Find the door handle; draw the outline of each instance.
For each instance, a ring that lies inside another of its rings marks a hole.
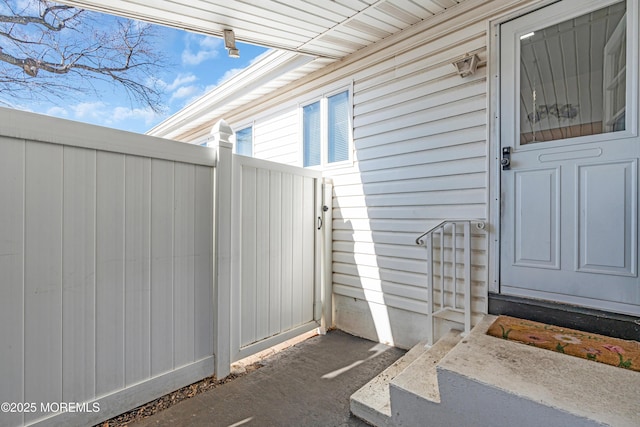
[[[502,167],[502,170],[510,170],[511,160],[511,147],[503,147],[502,150],[502,157],[500,163]]]

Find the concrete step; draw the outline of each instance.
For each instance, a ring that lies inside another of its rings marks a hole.
[[[418,357],[427,351],[426,342],[422,342],[417,344],[412,348],[403,356],[364,386],[354,393],[350,398],[350,408],[352,413],[356,416],[375,426],[388,426],[391,418],[390,400],[389,393],[389,383]]]
[[[441,338],[427,351],[422,354],[391,381],[390,388],[391,407],[393,411],[393,402],[399,399],[407,398],[420,400],[423,399],[436,403],[440,403],[440,396],[436,369],[438,364],[461,340],[461,331],[455,330],[451,330]]]
[[[392,417],[388,424],[398,426],[449,426],[536,427],[542,425],[549,427],[580,426],[637,426],[640,419],[640,373],[488,336],[486,332],[496,316],[486,316],[472,331],[442,358],[436,368],[439,400],[429,395],[420,397],[415,393],[394,393],[401,388],[391,387]]]
[[[439,361],[460,339],[460,331],[452,330],[435,343],[432,347],[427,348],[424,342],[416,345],[400,359],[351,396],[350,403],[352,413],[356,416],[375,426],[392,426],[391,394],[394,387],[407,390],[438,399],[438,392],[435,367]]]

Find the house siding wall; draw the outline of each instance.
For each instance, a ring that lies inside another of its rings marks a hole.
[[[301,156],[299,156],[297,140],[298,130],[298,117],[297,106],[292,104],[287,108],[278,110],[266,117],[257,119],[254,124],[254,157],[292,165],[299,165]]]
[[[347,167],[325,170],[325,176],[332,178],[334,186],[333,237],[333,278],[336,327],[356,334],[406,348],[426,337],[427,292],[426,283],[427,262],[425,249],[414,244],[418,235],[445,219],[489,219],[489,173],[487,52],[489,20],[532,2],[498,0],[468,2],[467,6],[451,9],[434,22],[419,24],[411,30],[411,34],[372,53],[362,52],[358,59],[331,66],[324,73],[317,73],[269,100],[279,105],[282,112],[252,110],[256,123],[256,156],[299,165],[299,131],[296,105],[314,92],[331,89],[347,78],[353,81],[353,164]],[[485,232],[476,232],[473,237],[472,282],[474,320],[487,311],[488,267],[488,240]],[[480,66],[474,75],[461,79],[451,62],[468,53],[480,56]],[[444,322],[438,326],[443,330],[452,324]],[[282,110],[289,103],[290,109]]]
[[[372,317],[377,338],[402,346],[423,338],[427,328],[403,329],[405,317],[426,326],[427,297],[426,276],[428,266],[425,249],[414,244],[416,236],[444,219],[487,218],[486,67],[482,67],[471,77],[460,79],[450,61],[471,51],[486,59],[486,23],[481,21],[462,30],[434,40],[424,40],[413,48],[398,55],[382,57],[380,63],[354,76],[354,167],[349,170],[336,170],[331,175],[334,185],[334,286],[337,326],[359,334],[357,315],[378,303],[376,318]],[[486,241],[479,235],[474,238],[473,311],[480,314],[486,311]],[[352,303],[353,298],[367,302],[367,307]]]

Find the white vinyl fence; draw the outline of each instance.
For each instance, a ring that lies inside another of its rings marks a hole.
[[[0,414],[0,426],[39,424],[48,425],[88,425],[118,414],[172,390],[213,374],[213,246],[213,180],[214,150],[4,109],[0,110],[0,401],[14,405]],[[82,403],[79,412],[63,412],[64,405]]]
[[[201,147],[0,108],[0,405],[0,426],[42,425],[79,426],[96,424],[210,375],[227,376],[232,361],[310,329],[331,326],[330,247],[330,213],[322,210],[323,197],[330,202],[330,188],[324,191],[319,173],[231,155],[230,129],[223,121],[213,128],[214,148]]]

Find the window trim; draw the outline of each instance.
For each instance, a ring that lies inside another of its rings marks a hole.
[[[354,152],[353,133],[353,80],[348,84],[339,86],[327,91],[323,91],[298,103],[299,141],[299,162],[300,166],[310,169],[321,169],[319,170],[339,168],[353,165]],[[333,96],[344,92],[348,92],[348,133],[347,137],[348,141],[348,159],[335,162],[328,162],[328,154],[329,150],[328,141],[328,99]],[[320,117],[321,125],[320,146],[320,164],[313,166],[304,166],[304,108],[317,102],[320,102]]]

